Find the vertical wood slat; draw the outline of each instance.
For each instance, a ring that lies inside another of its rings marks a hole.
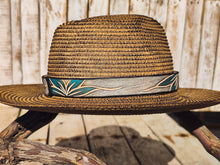
[[[215,61],[215,69],[214,73],[213,84],[212,88],[215,90],[216,90],[220,91],[220,84],[219,86],[220,82],[219,84],[220,80],[220,32],[219,30],[218,44],[217,49],[217,53]],[[219,112],[220,110],[220,105],[217,105],[210,108],[213,111]],[[219,28],[220,30],[220,26],[219,24]]]
[[[39,11],[40,27],[40,73],[41,75],[45,75],[47,72],[47,64],[48,58],[47,60],[48,56],[47,44],[48,40],[47,37],[46,16],[46,1],[48,0],[39,0]]]
[[[0,2],[0,21],[1,19],[0,28],[0,59],[1,63],[0,68],[0,83],[1,85],[12,84],[12,67],[11,58],[12,60],[11,53],[11,35],[10,30],[11,32],[10,23],[10,4],[8,0],[3,0],[1,1]]]
[[[170,1],[166,0],[159,0],[155,1],[151,1],[150,4],[149,16],[157,20],[164,28],[165,30],[166,28],[167,18],[168,2]]]
[[[204,88],[211,89],[212,87],[214,72],[215,59],[217,51],[217,45],[219,29],[220,17],[220,5],[219,1],[206,0],[205,3],[202,33],[200,51],[198,71],[197,78],[197,85],[195,85],[199,88]]]
[[[110,0],[110,8],[109,6],[110,10],[110,15],[123,14],[128,14],[129,12],[129,0],[119,0],[121,1],[115,0]]]
[[[149,15],[150,4],[150,0],[141,1],[137,0],[130,0],[129,10],[129,14],[138,14],[145,15]]]
[[[88,0],[68,0],[68,13],[67,18],[68,16],[68,21],[77,20],[83,19],[87,17],[87,12]]]
[[[0,77],[0,85],[9,85],[17,82],[13,82],[12,67],[12,58],[11,51],[12,53],[11,40],[11,32],[10,13],[10,1],[8,0],[1,0],[0,3],[0,21],[1,19],[0,28]],[[0,117],[1,115],[0,124],[0,131],[7,127],[18,115],[18,109],[13,107],[0,104]],[[14,7],[13,5],[12,3],[12,7]]]
[[[220,82],[219,84],[220,80],[220,31],[219,32],[218,40],[217,53],[215,61],[215,69],[214,74],[213,85],[213,89],[218,90],[220,90],[220,84],[219,86]],[[219,29],[220,29],[220,25],[219,24]]]
[[[193,1],[188,1],[187,4],[186,21],[185,26],[185,30],[183,42],[183,49],[182,54],[181,69],[180,86],[183,87],[192,87],[194,88],[196,84],[196,79],[197,71],[200,46],[201,28],[202,15],[203,7],[203,0],[201,1],[195,0]]]
[[[89,0],[89,4],[88,17],[91,17],[103,15],[108,15],[108,11],[109,13],[108,8],[109,0]]]
[[[174,63],[174,70],[180,70],[181,56],[183,40],[184,28],[185,21],[186,5],[186,1],[172,0],[174,1],[169,1],[168,11],[167,20],[167,29],[166,27],[167,35],[168,39],[172,55]],[[180,75],[181,77],[181,73],[180,71]]]
[[[67,0],[58,0],[54,1],[50,0],[42,0],[41,8],[42,12],[46,12],[44,13],[42,13],[41,20],[42,24],[41,25],[42,32],[44,36],[42,36],[42,40],[44,43],[42,43],[42,51],[41,58],[42,59],[41,63],[44,63],[44,67],[41,72],[42,74],[46,74],[47,70],[47,66],[49,54],[49,52],[53,36],[54,33],[56,28],[63,23],[65,23],[67,18]],[[46,38],[46,41],[44,42],[44,38]]]
[[[21,16],[22,44],[22,64],[23,78],[23,82],[24,84],[39,83],[41,82],[40,73],[40,68],[39,47],[39,20],[38,13],[39,15],[38,6],[38,0],[28,1],[30,0],[21,0]]]
[[[21,62],[22,64],[21,47],[21,11],[20,0],[11,0],[11,27],[12,43],[11,41],[12,47],[12,53],[11,51],[12,58],[12,62],[13,84],[21,84],[23,79],[22,76],[22,67]]]

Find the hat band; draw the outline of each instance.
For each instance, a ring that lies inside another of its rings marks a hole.
[[[117,78],[111,78],[79,79],[63,79],[55,78],[44,76],[42,77],[44,89],[44,94],[47,96],[52,96],[75,97],[97,97],[118,96],[135,95],[148,94],[152,94],[168,92],[177,91],[179,82],[178,84],[179,79],[178,72],[174,72],[174,73],[167,75],[152,76],[142,77]]]

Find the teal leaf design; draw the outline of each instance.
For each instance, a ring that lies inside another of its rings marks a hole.
[[[106,88],[91,86],[84,86],[84,84],[85,80],[79,80],[81,79],[76,80],[64,79],[60,79],[50,78],[51,91],[53,95],[69,96],[72,97],[79,97],[87,95],[92,92],[96,91],[97,90],[103,89],[104,90],[115,90],[119,88]]]
[[[154,86],[147,89],[144,91],[149,91],[155,89],[162,88],[166,88],[168,87],[170,92],[171,91],[177,90],[178,86],[178,72],[175,73],[166,77]]]

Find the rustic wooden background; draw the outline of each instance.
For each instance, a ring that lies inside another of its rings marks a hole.
[[[89,17],[103,15],[126,14],[140,14],[150,16],[158,20],[165,28],[173,57],[175,70],[180,71],[180,87],[194,87],[220,90],[220,0],[0,0],[0,85],[13,84],[18,84],[41,83],[41,76],[47,73],[47,63],[50,45],[55,28],[61,24],[69,20],[77,20]],[[127,139],[120,140],[115,144],[111,141],[105,144],[107,148],[114,145],[119,146],[126,141],[129,142],[129,138],[131,134],[128,129],[120,126],[121,124],[138,131],[145,140],[149,137],[158,143],[150,143],[153,144],[166,144],[173,149],[168,149],[173,157],[168,159],[170,164],[218,164],[217,160],[207,154],[196,139],[187,133],[183,128],[179,127],[166,115],[153,115],[121,117],[117,116],[106,116],[68,115],[62,114],[53,121],[50,126],[45,127],[31,136],[30,139],[44,143],[52,144],[56,144],[66,140],[67,144],[76,141],[74,148],[81,148],[96,152],[95,148],[106,143],[101,141],[95,143],[101,131],[102,136],[108,128],[111,136],[116,138],[127,135]],[[26,111],[2,105],[1,106],[0,117],[1,115],[0,128],[1,130],[16,117],[24,113]],[[139,147],[128,153],[124,153],[128,162],[137,161],[134,157],[130,157],[132,160],[127,159],[131,153],[137,151],[136,158],[139,157],[138,152]],[[219,111],[220,106],[216,106],[204,110]],[[145,164],[144,160],[140,159],[135,164]],[[135,147],[137,143],[130,143],[130,148]],[[103,125],[113,125],[117,127],[103,127]],[[147,153],[150,151],[146,148],[142,153]],[[111,156],[118,160],[117,155]],[[148,155],[142,155],[144,159]],[[143,138],[139,138],[143,143]],[[158,160],[156,156],[154,162]],[[91,132],[91,136],[87,135]]]
[[[46,74],[47,68],[47,62],[50,45],[55,28],[61,24],[69,20],[77,20],[89,17],[103,15],[126,14],[140,14],[150,16],[158,20],[164,27],[166,31],[174,61],[175,70],[180,71],[180,87],[194,87],[220,90],[220,35],[219,31],[220,23],[220,0],[139,0],[49,0],[0,0],[0,58],[1,63],[0,68],[0,85],[13,84],[41,83],[41,75]],[[211,110],[218,110],[220,107],[215,107]]]

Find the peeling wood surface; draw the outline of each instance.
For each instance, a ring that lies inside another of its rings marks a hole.
[[[205,5],[203,23],[202,36],[200,49],[199,64],[197,79],[197,87],[211,89],[212,87],[212,82],[214,73],[215,61],[217,50],[219,29],[220,19],[220,2],[218,1],[207,0],[206,2],[205,0]]]
[[[20,0],[13,0],[15,1],[11,1],[11,30],[12,42],[11,40],[12,50],[11,54],[12,56],[12,66],[13,80],[13,84],[21,84],[23,79],[22,74],[22,68],[21,61],[22,63],[21,46],[21,11]]]
[[[150,4],[150,0],[142,1],[136,0],[132,0],[130,1],[129,10],[129,14],[138,14],[145,15],[149,15]]]
[[[185,17],[186,11],[187,1],[173,0],[174,1],[169,1],[167,19],[167,26],[166,30],[169,44],[170,44],[170,47],[174,62],[174,69],[176,70],[180,70],[181,56],[183,40],[184,29],[185,23]],[[180,75],[181,77],[181,73],[180,71]]]
[[[79,20],[87,17],[88,9],[87,11],[88,4],[88,0],[68,0],[68,19],[69,21],[74,20]]]
[[[88,16],[91,17],[103,15],[108,15],[108,7],[109,3],[108,0],[89,0],[88,12]]]
[[[159,23],[165,28],[166,28],[167,17],[168,7],[168,2],[170,1],[166,0],[158,0],[156,1],[151,1],[150,6],[149,15],[153,18],[157,20],[158,20]]]
[[[110,7],[109,5],[110,11],[110,15],[123,14],[128,14],[129,10],[129,0],[119,0],[121,1],[115,0],[110,0],[110,5],[109,3]]]
[[[38,14],[39,16],[38,5],[38,0],[28,1],[30,0],[21,0],[21,31],[22,37],[21,41],[22,55],[22,63],[23,79],[23,83],[27,84],[32,83],[40,83],[41,81],[40,69],[39,44],[39,21]]]
[[[2,0],[4,1],[0,1],[0,18],[1,22],[0,27],[0,59],[1,63],[0,68],[0,84],[2,85],[11,84],[12,82],[12,73],[11,66],[12,68],[11,57],[11,36],[10,29],[11,31],[10,22],[10,2],[7,0]]]
[[[204,1],[199,1],[195,0],[193,1],[188,1],[187,3],[186,20],[185,25],[185,29],[183,41],[183,49],[182,53],[181,70],[180,85],[182,86],[194,88],[196,87],[196,76],[193,75],[197,75],[198,61],[200,51],[200,43],[202,24],[201,26],[202,20],[202,16]],[[185,76],[186,77],[188,78],[186,80]]]

